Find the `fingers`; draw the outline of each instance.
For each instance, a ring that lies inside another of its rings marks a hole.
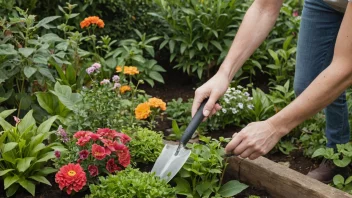
[[[221,95],[217,93],[217,92],[213,90],[211,93],[209,98],[205,106],[204,107],[203,114],[206,118],[207,117],[210,115],[211,115],[212,110],[215,109],[215,104],[217,100],[218,100],[220,96]]]
[[[242,141],[242,136],[236,133],[233,136],[232,140],[229,142],[225,148],[225,152],[228,153],[232,153]]]
[[[192,117],[194,116],[202,102],[203,102],[204,99],[208,97],[206,93],[205,92],[200,89],[202,88],[198,88],[195,92],[195,95],[194,100],[192,106]]]

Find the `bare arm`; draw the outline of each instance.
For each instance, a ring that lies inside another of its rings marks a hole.
[[[207,116],[213,114],[220,109],[219,105],[215,106],[215,102],[226,92],[228,86],[235,74],[244,63],[260,45],[265,39],[274,25],[280,12],[280,7],[282,6],[283,0],[255,0],[246,13],[226,58],[225,59],[216,75],[202,86],[196,90],[195,96],[192,108],[192,114],[193,116],[203,100],[209,97],[209,99],[204,109],[203,115]]]
[[[279,140],[283,136],[290,132],[295,127],[331,103],[348,87],[352,84],[352,3],[349,3],[341,26],[339,32],[335,46],[334,57],[331,65],[320,74],[299,97],[277,114],[265,121],[252,123],[246,127],[239,133],[234,135],[233,139],[226,147],[226,152],[233,152],[245,158],[248,157],[254,159],[269,152]]]

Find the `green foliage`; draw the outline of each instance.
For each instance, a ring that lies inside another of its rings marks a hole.
[[[163,141],[163,137],[161,134],[146,128],[137,128],[135,129],[131,129],[129,133],[132,139],[129,143],[128,145],[132,157],[134,162],[148,163],[154,163],[160,154],[164,146]]]
[[[252,95],[253,99],[252,98],[253,109],[248,110],[248,115],[246,119],[252,122],[253,121],[260,121],[264,120],[268,118],[274,114],[273,109],[273,105],[269,99],[268,95],[258,88],[254,89],[253,87],[252,91]]]
[[[346,179],[341,175],[335,175],[333,179],[333,186],[350,194],[352,194],[352,176],[351,176]]]
[[[14,126],[12,126],[1,117],[0,120],[0,124],[5,131],[0,136],[0,174],[4,179],[4,188],[6,191],[6,195],[9,197],[15,194],[19,187],[22,187],[34,196],[35,194],[35,185],[39,182],[49,185],[52,184],[44,177],[53,172],[57,170],[50,167],[45,167],[48,160],[55,158],[54,150],[59,150],[61,151],[66,150],[60,144],[55,142],[50,144],[46,144],[46,141],[53,132],[49,132],[51,127],[56,118],[55,116],[50,118],[37,127],[34,119],[32,115],[33,111],[31,109],[19,123]]]
[[[196,74],[199,78],[203,77],[204,71],[208,71],[208,76],[210,71],[213,67],[217,67],[220,63],[222,53],[226,52],[228,44],[231,44],[235,31],[234,29],[240,22],[234,18],[237,16],[236,8],[238,2],[234,0],[206,0],[202,1],[196,0],[188,0],[184,1],[178,0],[173,0],[169,1],[163,0],[155,0],[161,11],[157,13],[150,13],[154,16],[161,19],[167,24],[170,31],[164,35],[164,39],[160,46],[160,49],[167,47],[171,54],[170,63],[174,60],[178,63],[174,68],[181,69],[189,74]]]
[[[155,177],[153,173],[145,173],[141,172],[137,169],[128,168],[119,172],[115,175],[111,175],[105,178],[100,176],[100,183],[95,185],[90,185],[90,189],[91,193],[88,197],[95,198],[118,197],[125,198],[167,198],[176,197],[174,189],[165,181]]]
[[[335,152],[333,148],[320,148],[318,149],[314,152],[312,157],[315,157],[322,156],[326,159],[333,160],[334,164],[339,167],[345,167],[349,165],[351,163],[352,159],[352,143],[348,143],[344,144],[337,144],[337,151]]]
[[[247,188],[247,185],[241,183],[235,180],[230,181],[222,186],[223,171],[225,170],[227,164],[222,157],[225,153],[221,143],[228,141],[221,137],[219,141],[213,139],[201,136],[200,139],[204,144],[195,143],[189,146],[192,152],[188,160],[173,180],[176,182],[176,190],[177,194],[184,195],[190,197],[231,197],[239,193],[243,190]]]
[[[279,85],[277,85],[270,90],[270,94],[269,97],[273,104],[276,111],[277,112],[279,111],[289,104],[294,100],[295,96],[293,89],[293,87],[289,80],[288,79],[284,85],[285,86]]]
[[[290,141],[283,141],[281,139],[277,145],[279,149],[283,154],[288,155],[294,150],[298,149],[297,148],[294,144],[294,142]]]

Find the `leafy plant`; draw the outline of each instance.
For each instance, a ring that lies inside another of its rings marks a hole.
[[[205,71],[209,72],[207,73],[209,78],[211,68],[216,68],[220,63],[222,51],[226,51],[227,47],[226,43],[231,43],[235,31],[234,29],[238,23],[235,18],[237,16],[236,7],[238,3],[234,0],[203,0],[205,1],[189,0],[184,1],[178,0],[173,0],[169,1],[163,0],[157,0],[156,3],[159,7],[161,11],[157,13],[150,14],[161,19],[167,24],[170,31],[164,35],[164,39],[160,46],[160,49],[167,47],[171,53],[170,62],[174,60],[178,63],[174,68],[181,69],[189,74],[195,74],[201,79]]]
[[[163,137],[161,134],[146,128],[135,128],[137,129],[132,129],[128,130],[130,135],[132,139],[129,143],[128,146],[131,152],[131,155],[133,159],[133,161],[137,162],[146,163],[154,163],[160,154],[164,146],[163,141]]]
[[[351,163],[352,159],[352,143],[348,143],[344,144],[336,144],[337,150],[335,153],[334,148],[320,148],[318,149],[314,152],[312,157],[315,157],[322,156],[326,159],[333,160],[334,164],[339,167],[345,167],[349,165]]]
[[[17,119],[15,127],[11,125],[0,116],[0,124],[4,130],[0,137],[0,174],[4,179],[4,188],[6,191],[6,196],[10,197],[15,194],[19,187],[22,187],[34,196],[35,194],[35,187],[38,182],[51,185],[49,181],[44,177],[56,171],[54,168],[45,166],[48,160],[55,158],[54,151],[55,150],[65,151],[64,147],[60,144],[56,142],[49,144],[46,143],[50,135],[54,133],[49,131],[56,118],[55,116],[50,118],[37,127],[34,119],[32,115],[34,111],[30,110],[22,120]],[[14,109],[9,112],[14,112]]]
[[[339,175],[335,175],[333,179],[333,185],[337,188],[346,192],[350,194],[352,194],[352,176],[351,176],[346,179],[341,175],[337,174]]]
[[[273,105],[269,99],[269,98],[263,91],[258,88],[254,89],[253,87],[252,92],[253,101],[252,99],[253,109],[248,110],[248,115],[246,118],[247,120],[252,121],[259,121],[264,120],[270,117],[270,116],[274,114],[273,111]]]
[[[165,181],[157,177],[152,173],[141,172],[137,169],[128,168],[119,172],[115,175],[111,175],[105,178],[100,176],[100,183],[95,185],[90,185],[90,189],[91,193],[88,197],[95,198],[116,197],[127,198],[131,197],[142,198],[168,198],[175,197],[175,190]]]
[[[279,111],[292,102],[295,96],[293,89],[293,86],[291,85],[289,79],[284,85],[285,86],[280,85],[277,85],[271,89],[269,97],[273,104],[276,112],[277,112]]]
[[[241,183],[235,180],[230,181],[223,185],[222,183],[223,171],[225,170],[227,163],[223,160],[224,151],[220,143],[227,141],[227,140],[221,137],[219,141],[202,136],[199,138],[204,144],[195,143],[189,146],[192,152],[188,160],[173,180],[176,184],[176,190],[177,194],[193,197],[230,197],[235,195],[247,188],[247,185]]]

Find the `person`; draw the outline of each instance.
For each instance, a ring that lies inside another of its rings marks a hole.
[[[352,84],[352,4],[351,0],[305,0],[302,13],[298,39],[296,63],[294,82],[294,89],[297,96],[295,100],[275,115],[264,121],[250,123],[239,132],[234,134],[232,139],[225,148],[226,153],[233,153],[243,158],[255,159],[268,153],[280,139],[305,120],[325,108],[327,147],[336,148],[336,144],[348,143],[350,136],[350,130],[348,120],[348,112],[345,93],[343,92]],[[274,25],[284,0],[255,0],[247,11],[226,57],[216,74],[196,90],[192,107],[192,115],[194,115],[200,104],[206,97],[208,100],[203,111],[204,116],[208,117],[216,113],[222,107],[215,102],[225,93],[233,77],[243,64],[265,39]],[[323,161],[318,168],[308,172],[309,176],[325,183],[330,182],[337,169],[333,164]]]

